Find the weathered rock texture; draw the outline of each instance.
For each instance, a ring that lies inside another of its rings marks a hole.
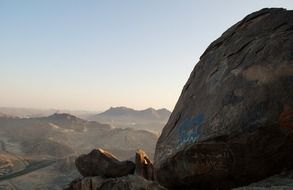
[[[139,148],[136,152],[135,159],[136,168],[135,169],[135,175],[141,176],[142,177],[148,180],[152,180],[154,179],[153,168],[153,164],[152,162],[144,151],[140,149]]]
[[[117,178],[108,178],[106,179],[99,176],[97,177],[89,177],[73,181],[70,185],[66,190],[166,190],[165,188],[161,186],[157,183],[152,181],[149,181],[141,177],[132,175],[128,175],[130,176],[126,176]]]
[[[293,171],[289,171],[291,172],[282,172],[281,174],[272,176],[270,177],[255,183],[251,184],[247,186],[233,189],[234,190],[292,190],[293,188]]]
[[[93,149],[89,154],[85,154],[78,157],[75,162],[76,167],[82,176],[83,175],[84,177],[91,176],[116,177],[118,177],[125,176],[129,174],[133,174],[135,169],[135,165],[133,162],[129,161],[120,161],[114,156],[110,153],[102,149]]]
[[[155,161],[155,179],[165,186],[176,189],[185,188],[212,189],[225,189],[250,183],[279,172],[284,168],[293,168],[293,150],[293,12],[282,9],[264,9],[249,15],[226,31],[222,36],[211,44],[204,53],[195,67],[183,89],[182,93],[168,122],[164,128],[156,146]]]

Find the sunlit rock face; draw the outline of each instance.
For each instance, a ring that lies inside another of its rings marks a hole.
[[[284,168],[293,168],[293,150],[293,12],[282,9],[263,9],[249,15],[226,31],[222,36],[211,44],[203,54],[196,65],[183,89],[176,106],[157,143],[154,163],[156,180],[165,186],[171,188],[226,189],[250,183],[279,172]]]
[[[119,161],[115,156],[108,152],[102,149],[95,149],[90,152],[91,153],[81,155],[75,160],[76,167],[81,174],[81,175],[85,177],[92,176],[115,177],[119,177],[124,176],[131,174],[133,174],[135,169],[135,165],[133,162],[129,161]]]
[[[90,153],[79,156],[75,161],[76,166],[83,178],[78,178],[72,181],[64,190],[167,190],[157,183],[153,181],[153,165],[147,154],[141,149],[138,149],[135,154],[135,164],[131,161],[119,161],[114,155],[107,151],[99,148],[100,149],[93,149]]]

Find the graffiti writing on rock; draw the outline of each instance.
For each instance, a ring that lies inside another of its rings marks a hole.
[[[231,171],[234,165],[234,159],[233,154],[228,145],[220,143],[216,143],[210,144],[199,143],[190,148],[186,153],[184,159],[185,157],[185,169],[188,170],[192,170],[196,175],[200,175],[209,173],[215,171],[222,172],[226,172]]]
[[[181,123],[180,123],[178,128],[179,140],[179,146],[184,145],[182,144],[187,144],[196,142],[199,138],[202,132],[202,127],[204,120],[204,115],[201,113],[198,114],[190,118],[186,119]]]

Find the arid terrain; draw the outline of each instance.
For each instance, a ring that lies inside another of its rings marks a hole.
[[[121,160],[132,159],[137,148],[145,149],[152,158],[153,156],[158,135],[145,130],[136,130],[132,128],[115,128],[110,125],[100,123],[96,121],[88,121],[66,113],[56,113],[46,117],[23,118],[10,116],[6,113],[0,117],[0,189],[22,189],[61,189],[79,175],[75,168],[74,161],[76,156],[99,147],[111,151]]]

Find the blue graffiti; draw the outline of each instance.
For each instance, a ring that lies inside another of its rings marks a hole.
[[[202,132],[202,127],[204,119],[204,114],[200,113],[190,118],[186,119],[181,123],[180,123],[178,128],[179,140],[179,144],[180,146],[187,143],[192,143],[196,142],[199,138]]]

